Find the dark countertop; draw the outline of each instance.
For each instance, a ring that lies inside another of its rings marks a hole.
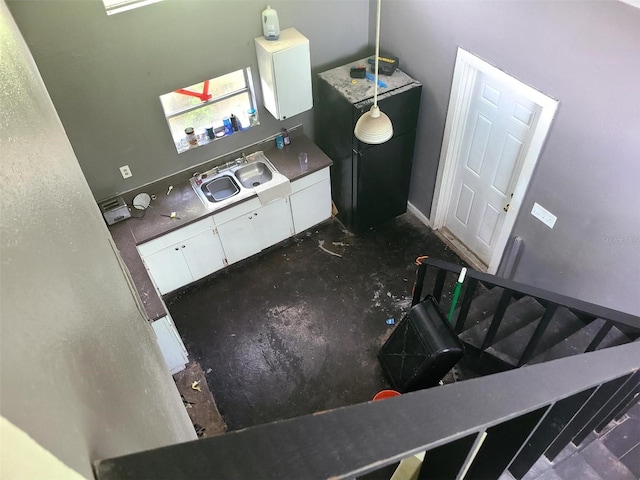
[[[194,191],[189,181],[176,182],[170,194],[166,195],[167,189],[161,183],[149,185],[145,190],[149,195],[157,195],[140,219],[134,217],[110,226],[109,229],[122,258],[130,272],[134,283],[143,303],[149,320],[153,321],[167,314],[164,304],[153,284],[137,251],[136,246],[213,214],[219,212],[255,197],[255,194],[244,199],[216,210],[212,210],[206,207]],[[292,138],[292,143],[280,151],[274,146],[263,151],[265,155],[281,174],[293,181],[332,165],[332,161],[305,134]],[[308,171],[301,172],[297,155],[305,151],[308,155]],[[173,219],[162,216],[170,214],[175,211],[178,218]],[[248,155],[254,151],[247,151]]]

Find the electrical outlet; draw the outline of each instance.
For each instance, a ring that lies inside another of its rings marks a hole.
[[[128,165],[123,165],[125,166],[120,167],[120,171],[124,179],[131,177],[132,175],[131,171]]]
[[[535,203],[531,211],[531,214],[550,228],[553,228],[557,219],[557,217],[537,203]]]

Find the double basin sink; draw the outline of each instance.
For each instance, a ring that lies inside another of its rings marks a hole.
[[[206,206],[215,208],[231,201],[236,201],[253,193],[255,188],[272,180],[273,174],[277,171],[264,154],[260,151],[216,167],[201,175],[200,179],[192,178],[191,183],[196,193]]]

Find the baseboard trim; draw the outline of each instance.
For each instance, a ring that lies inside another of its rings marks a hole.
[[[431,226],[428,218],[416,207],[410,202],[408,202],[407,205],[407,211],[411,213],[419,220],[425,225],[430,228],[431,228]]]
[[[407,202],[407,211],[412,214],[422,223],[431,229],[440,240],[442,241],[460,257],[464,261],[472,268],[478,271],[487,272],[488,267],[465,246],[445,228],[434,230],[431,226],[429,219],[411,203]]]
[[[445,243],[450,248],[466,263],[472,268],[481,272],[487,273],[488,268],[482,261],[451,233],[445,228],[437,230],[433,230],[437,237]]]

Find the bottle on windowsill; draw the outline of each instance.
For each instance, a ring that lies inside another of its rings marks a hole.
[[[240,123],[237,117],[233,114],[231,114],[230,117],[231,124],[234,132],[240,131],[238,130],[242,127],[240,127]]]
[[[198,145],[198,140],[196,136],[192,127],[187,127],[185,130],[186,138],[189,148],[197,147]]]

